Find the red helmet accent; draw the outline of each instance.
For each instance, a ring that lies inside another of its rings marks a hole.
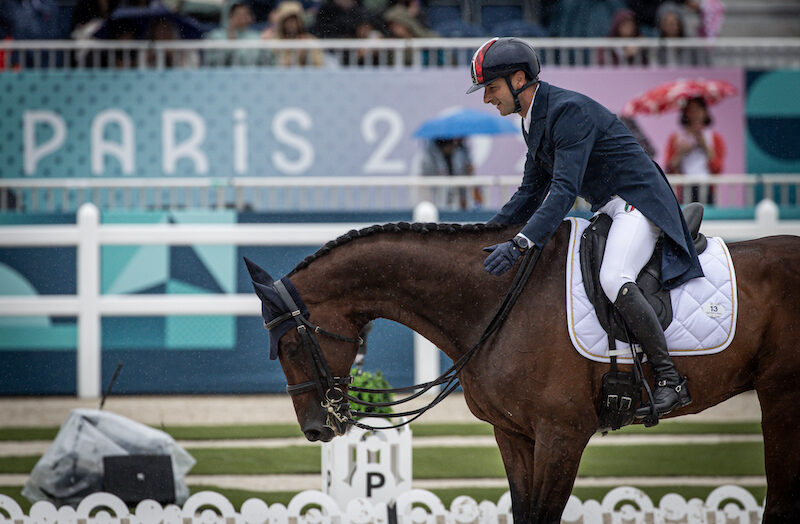
[[[473,56],[472,61],[472,65],[473,81],[476,83],[483,83],[483,63],[486,52],[493,44],[499,40],[499,37],[495,37],[482,45]]]

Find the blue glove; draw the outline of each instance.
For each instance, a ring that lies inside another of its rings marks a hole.
[[[485,270],[492,275],[497,276],[501,275],[512,268],[522,253],[519,247],[511,240],[502,243],[490,246],[483,249],[491,254],[485,259],[484,264]]]

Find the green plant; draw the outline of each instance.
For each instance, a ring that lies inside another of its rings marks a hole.
[[[373,373],[366,371],[360,371],[354,368],[350,371],[353,378],[353,386],[372,389],[389,389],[391,387],[383,374],[379,370]],[[394,400],[394,395],[390,393],[377,393],[355,392],[351,391],[351,395],[365,402],[390,402]],[[370,413],[393,413],[392,407],[376,407],[360,405],[350,401],[350,409],[353,411],[360,411]],[[360,418],[357,415],[353,418]]]

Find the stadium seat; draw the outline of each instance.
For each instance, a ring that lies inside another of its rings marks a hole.
[[[606,37],[610,29],[613,15],[618,9],[626,8],[626,4],[621,0],[599,0],[588,2],[581,0],[563,0],[556,5],[550,21],[549,33],[554,36],[563,37]]]
[[[432,29],[443,24],[456,20],[463,21],[463,14],[459,5],[441,4],[432,4],[427,7],[425,11],[428,24]]]
[[[486,32],[482,30],[482,28],[475,26],[463,21],[463,20],[454,18],[432,25],[432,29],[438,33],[441,37],[461,38],[478,37],[485,36]]]
[[[480,21],[480,25],[487,30],[489,30],[499,24],[513,20],[521,20],[523,16],[523,9],[521,5],[507,4],[509,5],[482,5],[479,11]]]
[[[537,24],[519,19],[514,19],[500,22],[492,26],[490,33],[496,36],[534,37],[547,37],[548,33],[544,28]]]

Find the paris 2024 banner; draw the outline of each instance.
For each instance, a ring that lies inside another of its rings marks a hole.
[[[464,94],[470,82],[467,69],[430,70],[244,69],[223,70],[103,71],[28,71],[0,74],[0,157],[3,161],[2,177],[77,177],[384,176],[417,174],[424,143],[411,135],[423,122],[454,108],[466,107],[496,114],[495,108],[483,104],[481,93]],[[545,68],[540,79],[558,86],[588,94],[618,114],[628,101],[659,85],[679,79],[714,79],[731,83],[737,92],[711,107],[713,126],[727,145],[722,173],[745,173],[744,72],[740,69],[583,69]],[[520,176],[525,150],[521,135],[471,136],[470,145],[476,174]],[[672,112],[655,116],[637,116],[634,122],[654,151],[654,158],[662,163],[668,136],[679,129],[679,113]],[[509,117],[516,126],[520,117]]]

